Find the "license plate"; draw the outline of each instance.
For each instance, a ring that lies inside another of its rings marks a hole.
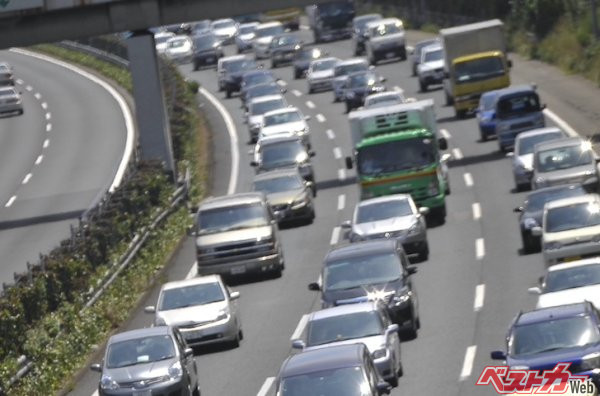
[[[230,271],[232,275],[242,274],[246,272],[246,267],[244,266],[240,266],[236,267],[232,267]]]
[[[395,55],[395,53],[393,52],[387,52],[389,53],[385,53],[387,54],[385,55],[387,59],[393,58]]]
[[[575,256],[571,257],[568,257],[563,260],[565,262],[569,262],[576,261],[581,259],[581,256]]]

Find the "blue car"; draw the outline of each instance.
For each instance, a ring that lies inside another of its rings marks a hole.
[[[559,363],[571,363],[569,370],[572,374],[589,376],[597,388],[600,383],[600,312],[588,301],[579,303],[540,309],[519,314],[514,320],[509,330],[506,340],[506,352],[500,351],[491,352],[491,358],[497,360],[504,360],[506,365],[512,369],[525,370],[551,370]]]
[[[481,141],[487,141],[490,137],[495,136],[496,132],[495,102],[497,95],[497,91],[490,91],[483,94],[480,99],[479,105],[476,112],[480,133]]]

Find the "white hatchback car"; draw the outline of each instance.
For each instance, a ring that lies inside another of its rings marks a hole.
[[[287,108],[281,109],[268,112],[263,115],[263,122],[259,134],[259,139],[268,136],[291,132],[302,139],[303,144],[309,149],[311,148],[310,137],[310,130],[307,122],[310,118],[310,116],[304,116],[298,108],[294,107],[289,107]]]
[[[189,37],[184,35],[175,36],[167,40],[165,55],[170,59],[176,62],[183,63],[187,63],[191,62],[193,54],[193,41]]]
[[[312,61],[309,66],[306,77],[308,85],[308,93],[311,94],[316,91],[325,90],[332,90],[332,82],[334,75],[334,70],[339,60],[338,58],[330,57],[314,60]]]

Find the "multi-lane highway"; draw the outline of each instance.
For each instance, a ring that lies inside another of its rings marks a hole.
[[[120,179],[133,142],[134,131],[130,111],[121,94],[100,79],[75,67],[19,50],[2,51],[0,58],[13,66],[18,90],[22,92],[25,115],[0,118],[0,258],[0,282],[12,282],[14,272],[24,272],[27,261],[36,262],[40,253],[47,253],[69,234],[69,225],[102,194]]]
[[[387,77],[387,88],[401,87],[409,97],[434,98],[439,126],[450,142],[450,178],[452,193],[448,200],[447,224],[429,229],[430,259],[420,265],[414,281],[420,298],[421,329],[417,339],[402,343],[404,376],[392,394],[447,395],[472,395],[495,394],[492,388],[475,387],[474,382],[485,366],[490,364],[489,351],[501,348],[509,322],[520,309],[532,309],[534,301],[526,291],[542,273],[544,268],[540,255],[521,255],[517,221],[512,209],[522,203],[525,193],[515,193],[509,161],[500,154],[496,141],[481,143],[475,119],[454,120],[452,108],[443,107],[443,94],[440,89],[425,93],[418,92],[418,82],[412,78],[407,61],[377,65],[379,72]],[[317,293],[307,291],[307,285],[318,277],[322,259],[330,247],[341,242],[339,224],[350,217],[359,196],[352,172],[344,170],[343,157],[351,152],[347,118],[342,103],[333,104],[331,91],[308,96],[305,80],[293,80],[290,66],[273,70],[286,87],[288,101],[311,117],[312,144],[318,155],[314,159],[319,194],[316,203],[317,218],[312,225],[281,230],[287,267],[282,278],[238,285],[233,288],[241,291],[240,308],[245,338],[239,349],[215,348],[197,356],[201,377],[201,387],[203,395],[266,395],[273,391],[271,384],[282,362],[291,352],[291,338],[301,333],[301,318],[305,314],[320,307]],[[234,188],[236,192],[249,191],[253,174],[250,162],[247,128],[244,124],[239,98],[226,99],[217,89],[214,69],[194,72],[186,64],[181,70],[190,78],[196,80],[223,104],[217,106],[205,95],[199,96],[213,130],[214,159],[213,196],[228,193],[232,175],[237,179]],[[577,79],[563,77],[556,70],[536,63],[516,59],[512,75],[514,83],[529,82],[537,76],[541,98],[550,108],[548,124],[556,123],[558,115],[579,130],[592,131],[594,117],[589,98],[600,93]],[[193,275],[194,245],[191,237],[183,246],[168,274],[169,281]],[[98,385],[98,374],[87,372],[81,379],[72,395],[90,396]],[[352,52],[349,40],[322,45],[333,57],[348,58]],[[126,328],[150,326],[153,317],[137,311]],[[231,136],[238,133],[239,170],[232,169]],[[424,38],[423,34],[413,32],[408,35],[409,44]],[[158,295],[154,289],[143,305],[153,305]],[[307,43],[313,41],[310,32],[301,29],[299,33]],[[223,110],[230,114],[233,125],[223,119]]]

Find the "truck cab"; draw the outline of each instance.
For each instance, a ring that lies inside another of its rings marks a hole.
[[[306,12],[311,29],[313,30],[315,43],[320,43],[324,41],[329,41],[350,38],[352,34],[352,22],[355,16],[355,10],[353,0],[338,0],[331,2],[316,4],[306,7]]]

